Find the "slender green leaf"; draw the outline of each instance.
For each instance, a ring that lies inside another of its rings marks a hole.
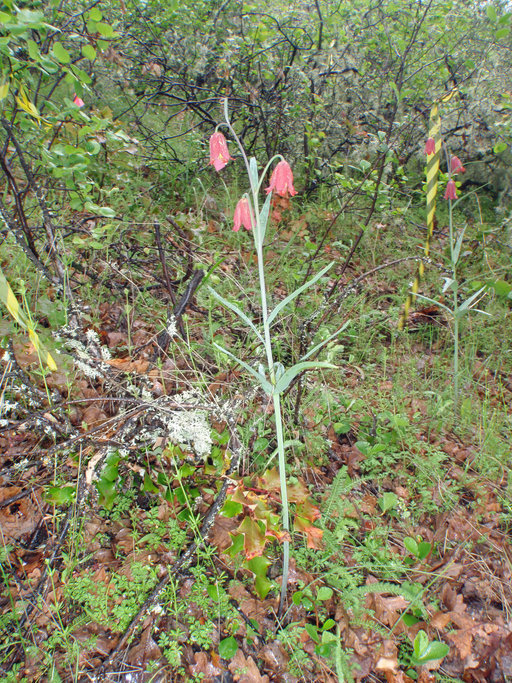
[[[261,233],[259,236],[259,242],[262,246],[264,241],[266,232],[269,214],[271,201],[272,193],[269,193],[260,213],[260,223]]]
[[[473,302],[485,291],[487,287],[485,286],[484,286],[467,299],[459,306],[458,311],[459,315],[461,313],[470,307]]]
[[[258,171],[256,159],[252,156],[249,161],[249,166],[251,186],[255,189],[258,185]]]
[[[260,333],[256,327],[248,317],[237,305],[230,302],[223,297],[219,294],[210,286],[207,286],[210,292],[221,304],[235,313],[245,324],[249,326],[256,335],[261,342],[264,343],[263,337]]]
[[[326,345],[342,332],[346,329],[350,322],[350,320],[348,320],[337,330],[326,339],[321,342],[314,347],[301,358],[300,361],[304,361],[316,352],[322,348]]]
[[[263,376],[259,373],[252,367],[245,362],[238,358],[232,353],[226,349],[214,342],[214,346],[219,350],[234,360],[245,369],[254,377],[258,380],[264,391],[268,394],[273,394],[274,388],[270,382]]]
[[[466,228],[466,226],[464,226],[459,235],[456,242],[453,252],[453,260],[455,264],[458,262],[460,252],[464,235]]]
[[[314,277],[282,300],[273,310],[269,315],[267,319],[267,324],[270,326],[280,311],[292,301],[307,288],[314,284],[334,265],[334,261],[324,268]]]
[[[296,376],[303,371],[309,369],[318,369],[323,368],[332,369],[336,369],[337,366],[327,362],[321,362],[307,361],[305,362],[300,362],[290,368],[281,376],[274,389],[274,393],[280,394],[286,390],[286,389]]]
[[[431,303],[447,311],[448,313],[453,314],[453,312],[450,308],[443,304],[433,299],[420,294],[418,294],[414,295],[418,298],[422,299]]]

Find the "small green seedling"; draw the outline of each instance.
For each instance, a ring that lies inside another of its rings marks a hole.
[[[428,662],[442,659],[449,653],[449,646],[444,643],[435,640],[430,642],[425,631],[420,630],[416,636],[413,645],[413,653],[411,659],[411,663],[415,666],[420,666]]]
[[[424,560],[431,552],[433,548],[432,544],[428,542],[424,541],[417,541],[411,537],[404,537],[404,545],[408,552],[415,557],[418,561]],[[406,563],[411,564],[415,562],[411,558],[406,558]]]

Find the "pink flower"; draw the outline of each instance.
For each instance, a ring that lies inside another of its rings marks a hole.
[[[73,100],[74,104],[80,108],[84,106],[84,102],[75,92]]]
[[[451,158],[450,165],[451,173],[464,173],[466,169],[465,168],[460,160],[457,156],[452,156]]]
[[[228,161],[233,159],[229,153],[226,140],[223,134],[219,132],[215,132],[210,138],[210,164],[213,165],[217,172],[224,168],[227,165]]]
[[[435,153],[436,149],[436,145],[435,141],[433,137],[429,137],[426,142],[424,151],[427,156],[428,156]]]
[[[274,169],[270,181],[270,185],[266,189],[267,194],[274,190],[279,195],[283,197],[288,197],[288,191],[292,197],[297,193],[293,185],[293,175],[290,166],[285,160],[281,160]]]
[[[457,195],[455,181],[452,179],[450,179],[447,184],[447,185],[444,197],[447,200],[452,199],[450,200],[454,200],[457,199]]]
[[[251,230],[252,226],[252,222],[251,218],[250,207],[247,197],[242,197],[238,202],[234,212],[234,224],[233,231],[238,232],[242,224],[247,230]]]

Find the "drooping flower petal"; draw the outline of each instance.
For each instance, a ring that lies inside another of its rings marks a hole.
[[[214,166],[215,170],[218,172],[227,165],[228,161],[233,159],[230,155],[227,145],[227,141],[222,133],[216,131],[210,138],[209,144],[210,148],[210,164]]]
[[[242,225],[248,230],[252,230],[252,223],[249,203],[247,197],[242,197],[238,202],[234,214],[234,224],[233,231],[238,232]]]
[[[281,160],[274,169],[271,177],[269,187],[265,188],[267,194],[274,191],[282,197],[287,197],[289,192],[291,197],[297,193],[293,185],[293,176],[292,171],[289,165],[285,160]]]
[[[460,160],[457,156],[452,156],[451,158],[450,165],[451,173],[464,173],[466,169],[465,168]]]
[[[457,194],[455,181],[452,179],[450,179],[447,184],[446,190],[444,196],[445,199],[448,200],[450,199],[453,200],[457,199]]]
[[[74,104],[80,108],[84,106],[84,102],[75,92],[73,100]]]
[[[428,156],[435,153],[436,145],[435,141],[433,137],[429,137],[426,142],[424,151],[427,156]]]

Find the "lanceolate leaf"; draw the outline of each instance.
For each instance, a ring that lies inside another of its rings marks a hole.
[[[268,394],[273,394],[274,388],[270,382],[266,378],[245,362],[240,359],[226,349],[214,342],[214,346],[219,350],[227,355],[241,365],[245,369],[254,377],[258,380],[264,391]]]
[[[448,312],[448,313],[453,314],[453,311],[448,307],[440,302],[433,299],[417,293],[416,297],[431,303],[442,308]]]
[[[256,335],[261,342],[264,343],[263,337],[260,333],[256,327],[252,322],[239,307],[232,303],[227,300],[215,291],[212,287],[208,286],[210,293],[223,305],[227,308],[231,310],[244,322],[249,326]]]
[[[486,290],[486,286],[484,286],[463,302],[458,309],[459,314],[460,313],[471,307],[471,304]]]
[[[307,352],[301,359],[301,361],[304,361],[326,345],[347,328],[351,320],[347,320],[343,325],[326,339],[321,342]]]
[[[464,226],[459,235],[456,242],[453,252],[453,258],[454,264],[458,262],[460,252],[464,236],[466,228],[466,226]]]
[[[301,372],[308,369],[317,369],[322,368],[335,369],[337,366],[327,362],[314,362],[307,361],[303,362],[300,362],[290,368],[284,373],[276,384],[274,391],[276,393],[281,393],[285,391],[293,379]]]
[[[261,234],[257,237],[259,237],[259,241],[261,245],[263,244],[266,232],[270,208],[272,193],[269,193],[260,213],[260,222]]]
[[[310,280],[290,294],[277,305],[269,315],[267,321],[268,325],[270,326],[272,322],[283,308],[289,304],[293,300],[306,289],[310,286],[314,284],[334,265],[334,261],[324,268],[315,276]]]
[[[258,178],[258,172],[256,159],[252,156],[249,161],[249,168],[250,174],[251,184],[253,187],[257,187],[259,179]]]

